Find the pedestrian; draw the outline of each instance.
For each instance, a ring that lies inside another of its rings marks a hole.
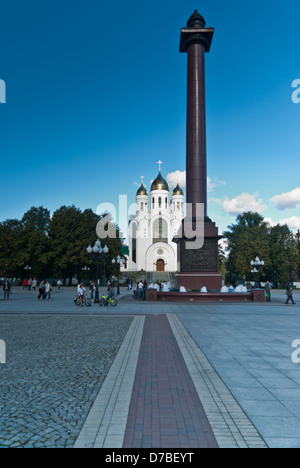
[[[89,290],[90,298],[93,299],[94,299],[94,290],[96,289],[93,281],[91,279],[89,286]]]
[[[267,281],[265,285],[266,300],[267,302],[271,302],[271,289],[269,281]]]
[[[143,289],[144,286],[142,280],[140,280],[140,282],[138,284],[138,295],[137,299],[140,299],[142,297]]]
[[[48,298],[48,300],[51,300],[51,292],[52,290],[51,285],[49,281],[47,281],[45,287],[45,298],[49,297]]]
[[[59,279],[57,282],[58,289],[59,291],[62,285],[62,281]]]
[[[28,281],[27,287],[28,291],[31,291],[32,283],[32,279],[31,277]]]
[[[26,289],[27,289],[28,283],[27,284],[27,279],[24,279],[23,282],[23,290]]]
[[[8,279],[9,289],[9,293],[11,296],[12,292],[13,279],[11,278]]]
[[[295,302],[293,298],[293,289],[291,285],[287,291],[286,290],[287,299],[285,303],[286,304],[288,304],[291,299],[293,305],[294,303],[295,305]]]
[[[45,297],[45,287],[44,280],[42,280],[39,286],[39,294],[37,299],[40,300],[42,298],[44,301]]]
[[[36,291],[37,281],[35,277],[32,282],[32,288],[35,292]]]
[[[142,300],[146,300],[146,291],[148,287],[147,281],[145,280],[143,284],[143,291]]]
[[[5,280],[4,283],[3,289],[4,293],[4,300],[9,300],[10,286],[9,282],[7,281],[9,280]]]

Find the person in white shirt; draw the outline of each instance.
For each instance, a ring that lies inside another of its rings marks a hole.
[[[80,283],[77,289],[77,293],[80,300],[81,305],[83,308],[83,300],[86,290],[84,287],[83,283]]]
[[[45,293],[47,298],[48,296],[48,300],[51,300],[51,291],[52,291],[50,282],[48,281],[47,280],[45,287]]]

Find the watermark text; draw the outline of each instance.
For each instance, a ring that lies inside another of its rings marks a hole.
[[[2,340],[0,340],[0,364],[5,364],[6,362],[6,345],[4,341]]]
[[[0,103],[5,104],[6,102],[6,84],[4,80],[0,79]]]
[[[298,104],[300,103],[300,79],[295,79],[292,83],[292,88],[296,88],[295,91],[293,91],[291,98],[293,103]]]
[[[299,364],[300,362],[300,339],[295,339],[292,344],[292,348],[296,350],[292,353],[292,357],[291,358],[293,363],[295,364]]]

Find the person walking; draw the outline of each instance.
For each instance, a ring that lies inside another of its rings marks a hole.
[[[32,287],[33,291],[36,291],[37,281],[35,277],[32,282]]]
[[[45,287],[45,298],[49,297],[48,298],[48,300],[51,300],[51,291],[52,291],[50,282],[48,281],[47,280]]]
[[[143,284],[143,289],[142,300],[146,300],[146,292],[148,288],[148,285],[146,279]]]
[[[5,279],[3,287],[4,295],[4,300],[9,300],[10,286],[10,285],[7,279],[6,281]]]
[[[44,301],[45,297],[45,287],[44,280],[42,280],[39,286],[39,294],[37,299],[40,300],[42,298]]]
[[[91,280],[89,285],[89,289],[90,299],[93,300],[94,298],[94,290],[96,289],[93,281]]]
[[[285,303],[286,304],[288,304],[291,299],[292,303],[292,304],[296,304],[293,297],[293,289],[291,285],[287,291],[286,290],[287,299]]]
[[[267,302],[271,302],[271,289],[269,281],[267,281],[265,285],[266,300]]]
[[[140,282],[138,284],[138,294],[137,299],[140,299],[142,297],[144,284],[143,283],[141,279]]]
[[[62,285],[62,281],[60,279],[57,281],[57,286],[59,291]]]

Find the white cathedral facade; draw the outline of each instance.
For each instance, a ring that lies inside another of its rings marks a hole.
[[[184,214],[184,193],[178,184],[171,194],[167,181],[163,178],[159,168],[159,173],[156,179],[152,182],[151,188],[150,197],[143,183],[137,192],[136,197],[136,214],[131,216],[129,223],[130,240],[126,268],[122,270],[129,273],[143,270],[146,272],[175,272],[178,270],[177,259],[177,245],[172,240],[179,230]]]

